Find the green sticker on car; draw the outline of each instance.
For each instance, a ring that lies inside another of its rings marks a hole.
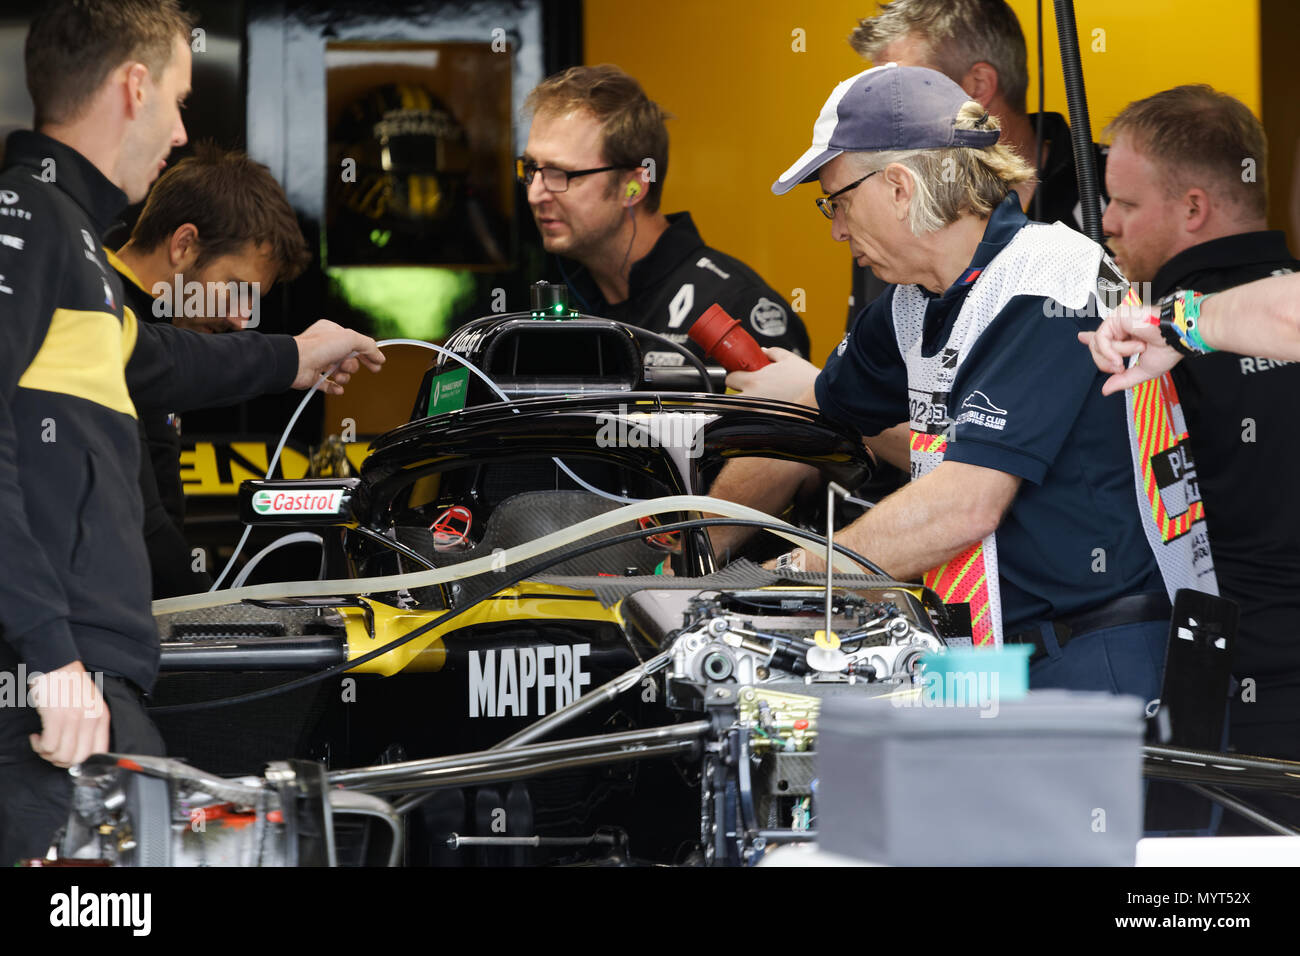
[[[468,378],[469,374],[468,369],[463,368],[444,373],[433,378],[430,383],[430,393],[427,413],[429,417],[463,409],[466,403]]]

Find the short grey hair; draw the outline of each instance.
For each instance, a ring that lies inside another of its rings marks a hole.
[[[850,45],[860,55],[876,64],[881,50],[908,35],[925,44],[928,64],[958,83],[976,62],[987,62],[997,70],[1000,91],[1010,108],[1025,115],[1028,83],[1026,42],[1016,14],[1004,0],[895,0],[881,4],[878,16],[861,19],[849,38]]]
[[[958,147],[931,149],[856,151],[848,154],[862,173],[882,170],[892,164],[900,164],[911,174],[914,190],[909,209],[909,225],[914,235],[921,236],[956,222],[964,212],[985,218],[1017,185],[1035,180],[1034,170],[1008,145],[997,143],[984,148]],[[958,129],[998,128],[997,122],[976,101],[968,101],[959,111],[956,125]]]

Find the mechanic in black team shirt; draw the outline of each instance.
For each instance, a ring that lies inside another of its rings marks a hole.
[[[65,769],[98,751],[159,754],[164,746],[142,703],[159,669],[159,638],[149,607],[149,571],[142,533],[137,409],[180,409],[227,403],[271,390],[314,385],[320,371],[342,360],[334,382],[345,382],[362,362],[375,369],[384,359],[368,337],[320,321],[297,337],[251,334],[206,336],[162,324],[141,323],[123,303],[123,286],[97,238],[129,202],[142,200],[172,147],[187,141],[179,110],[191,84],[190,22],[173,0],[61,0],[44,5],[27,34],[25,61],[37,132],[19,131],[8,137],[0,186],[0,533],[0,678],[7,696],[0,710],[0,865],[43,853],[66,816],[72,789]]]
[[[1300,761],[1300,508],[1292,488],[1300,467],[1300,445],[1296,440],[1295,411],[1300,389],[1300,366],[1232,354],[1212,354],[1181,362],[1172,369],[1196,462],[1221,594],[1239,603],[1240,615],[1233,674],[1247,683],[1231,701],[1230,740],[1237,751]],[[1210,294],[1258,279],[1300,270],[1280,231],[1267,231],[1267,144],[1264,129],[1243,103],[1207,86],[1181,86],[1129,104],[1107,128],[1113,139],[1107,176],[1112,201],[1102,222],[1121,271],[1142,289],[1148,305],[1181,289]],[[1296,800],[1251,794],[1244,798],[1300,825]],[[1235,816],[1224,821],[1236,828]]]
[[[571,290],[571,307],[663,334],[701,354],[686,333],[695,320],[716,301],[763,346],[786,348],[804,357],[809,353],[808,333],[783,298],[743,262],[705,246],[687,211],[666,216],[658,211],[668,162],[668,137],[663,110],[647,97],[636,80],[611,65],[575,67],[547,79],[530,93],[526,105],[533,116],[527,147],[516,164],[546,250],[560,257],[561,276]],[[673,351],[650,347],[647,362],[680,366],[684,357]]]
[[[198,332],[236,332],[258,320],[258,302],[278,280],[290,281],[310,263],[310,253],[288,199],[268,169],[240,153],[222,151],[211,144],[199,144],[195,153],[162,175],[152,189],[127,243],[107,259],[122,278],[125,301],[140,322],[165,322]],[[170,410],[139,414],[144,445],[140,475],[145,517],[144,529],[156,599],[208,590],[213,582],[205,570],[194,569],[191,550],[183,535],[185,499],[180,472],[181,416]],[[184,290],[198,287],[205,294],[193,297]]]

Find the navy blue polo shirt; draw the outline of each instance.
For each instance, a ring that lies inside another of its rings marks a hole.
[[[1000,430],[980,423],[982,415],[959,415],[943,458],[1000,471],[1023,479],[997,534],[1004,633],[1014,633],[1036,623],[1089,610],[1125,594],[1163,590],[1162,580],[1142,528],[1127,435],[1124,395],[1101,396],[1102,374],[1076,334],[1098,326],[1096,305],[1077,315],[1046,296],[1025,294],[1012,297],[981,335],[957,372],[948,409],[996,409],[1005,423]],[[870,436],[911,418],[906,368],[896,338],[892,310],[895,286],[890,286],[859,314],[849,334],[828,360],[815,385],[821,412]],[[1014,194],[993,211],[968,269],[940,296],[921,289],[927,300],[922,341],[922,355],[933,356],[945,346],[961,307],[980,274],[1028,222]]]

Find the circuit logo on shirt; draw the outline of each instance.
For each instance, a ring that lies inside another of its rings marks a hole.
[[[962,403],[957,422],[970,424],[999,431],[1003,430],[1007,422],[1007,410],[996,406],[983,391],[976,390],[969,394]]]
[[[851,333],[846,333],[839,344],[836,349],[836,355],[842,357],[845,353],[847,349]]]

